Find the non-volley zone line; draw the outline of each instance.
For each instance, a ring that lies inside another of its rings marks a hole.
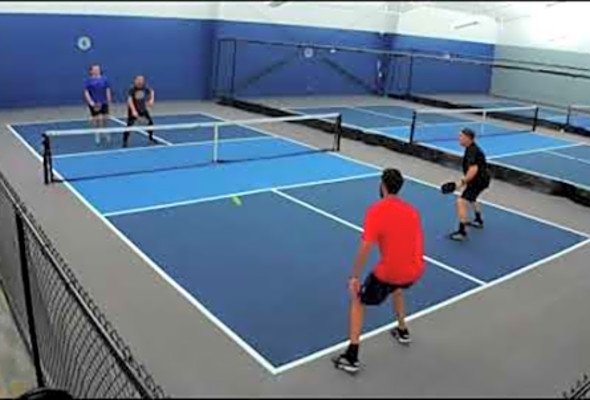
[[[373,172],[364,174],[323,180],[313,181],[302,183],[263,188],[246,191],[229,193],[215,196],[199,198],[177,202],[165,203],[156,205],[124,210],[116,211],[103,214],[107,218],[116,216],[140,213],[163,209],[173,208],[213,201],[236,197],[246,196],[279,190],[285,190],[334,183],[377,177],[381,176],[381,172]]]

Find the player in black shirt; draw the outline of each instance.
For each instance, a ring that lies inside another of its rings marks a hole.
[[[128,108],[127,126],[133,126],[140,117],[145,118],[149,125],[155,125],[147,108],[154,106],[155,94],[154,90],[146,85],[144,76],[135,76],[134,83],[128,91],[128,98],[127,102]],[[130,132],[124,132],[123,146],[127,148]],[[154,142],[153,131],[148,131],[149,137],[152,142]]]
[[[457,241],[464,241],[467,237],[466,226],[482,229],[483,223],[481,205],[477,200],[481,193],[489,187],[491,178],[489,173],[485,154],[475,142],[475,132],[467,128],[461,129],[459,140],[461,146],[465,148],[463,160],[463,169],[464,177],[457,184],[458,188],[465,188],[461,196],[457,200],[457,211],[460,222],[458,231],[451,233],[450,238]],[[467,216],[467,202],[473,206],[475,213],[475,219],[472,221],[468,221]]]

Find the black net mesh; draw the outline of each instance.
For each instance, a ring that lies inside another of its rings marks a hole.
[[[15,315],[35,360],[34,341],[38,348],[38,363],[40,373],[47,386],[65,390],[76,398],[165,398],[164,391],[132,354],[129,348],[93,301],[11,188],[5,178],[0,173],[0,236],[1,240],[0,255],[0,275]],[[27,282],[30,289],[31,307],[26,307],[26,293],[23,282]],[[35,327],[35,338],[28,329],[27,317],[31,317]],[[19,248],[23,250],[26,265],[21,266],[18,260]],[[24,275],[28,277],[25,281],[21,280]]]

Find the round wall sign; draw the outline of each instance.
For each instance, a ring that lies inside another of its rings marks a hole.
[[[88,51],[92,46],[92,40],[87,36],[82,36],[77,39],[77,46],[79,50],[84,51]]]

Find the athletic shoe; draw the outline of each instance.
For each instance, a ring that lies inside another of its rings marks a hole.
[[[469,226],[478,229],[483,229],[484,225],[483,221],[479,220],[473,220],[475,221],[470,221],[466,224]]]
[[[332,359],[335,368],[340,369],[351,374],[357,373],[360,369],[360,364],[358,360],[354,361],[349,360],[345,353]]]
[[[412,341],[411,337],[408,330],[401,330],[400,328],[396,327],[390,331],[392,337],[396,339],[399,343],[404,344],[406,345],[411,343]]]
[[[457,231],[450,234],[449,237],[451,240],[463,242],[464,241],[467,239],[467,235],[466,234],[459,231]]]

